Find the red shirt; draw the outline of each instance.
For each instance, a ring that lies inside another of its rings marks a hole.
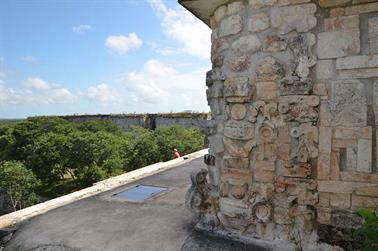
[[[179,152],[177,151],[176,150],[173,154],[173,159],[180,158],[181,157]]]

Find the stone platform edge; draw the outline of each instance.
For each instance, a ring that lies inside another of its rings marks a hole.
[[[15,212],[0,216],[0,229],[9,228],[26,220],[54,209],[85,198],[104,192],[135,181],[139,179],[159,173],[189,162],[208,153],[208,149],[204,149],[184,156],[183,157],[165,162],[159,162],[136,170],[101,181],[96,183],[92,186],[66,195],[41,203],[23,209]]]

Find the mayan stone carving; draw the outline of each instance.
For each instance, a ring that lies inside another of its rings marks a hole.
[[[192,206],[204,216],[199,225],[218,234],[249,241],[266,240],[279,250],[294,250],[293,240],[299,240],[303,250],[325,250],[324,242],[338,245],[347,250],[361,249],[361,243],[349,234],[360,222],[353,213],[360,208],[376,209],[378,205],[377,141],[378,101],[378,82],[377,27],[378,5],[376,1],[286,0],[212,1],[210,5],[206,0],[181,0],[182,4],[212,28],[211,47],[212,70],[206,75],[207,95],[212,114],[212,126],[207,130],[210,134],[210,156],[206,157],[210,187],[204,190],[195,188]]]

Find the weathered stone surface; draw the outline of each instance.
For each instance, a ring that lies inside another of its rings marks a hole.
[[[222,168],[221,171],[221,181],[229,183],[229,185],[237,186],[241,186],[245,184],[251,184],[252,182],[252,172],[249,170],[242,169],[228,168]]]
[[[227,12],[227,6],[225,5],[223,5],[219,7],[215,10],[214,15],[215,22],[217,22],[218,23],[222,18],[226,16]]]
[[[225,64],[228,69],[232,71],[237,72],[243,71],[248,69],[250,65],[249,59],[250,59],[249,55],[235,56],[237,55],[232,55],[228,57]]]
[[[333,207],[343,209],[347,209],[350,207],[351,203],[351,195],[349,194],[345,194],[331,193],[330,196],[330,205]]]
[[[224,131],[224,135],[232,139],[245,140],[249,140],[254,138],[254,133],[255,135],[254,129],[255,129],[254,125],[248,122],[234,121],[229,121],[225,123]]]
[[[264,58],[259,61],[256,67],[256,76],[257,80],[262,81],[269,81],[276,80],[282,78],[285,74],[285,70],[283,64],[281,63],[276,59],[273,57],[269,56]]]
[[[371,56],[365,55],[357,55],[359,56],[354,56],[336,59],[336,69],[339,70],[344,70],[360,68],[378,68],[378,55],[369,55]]]
[[[243,104],[235,104],[231,106],[231,112],[230,110],[231,116],[231,118],[238,121],[241,120],[242,120],[246,117],[247,111],[247,109],[245,105]]]
[[[219,135],[213,135],[209,137],[210,144],[211,150],[214,153],[220,153],[224,152],[224,146],[222,137]]]
[[[237,13],[243,9],[244,8],[244,4],[243,1],[237,1],[233,2],[229,4],[228,3],[227,10],[227,14],[230,15]]]
[[[375,124],[378,124],[378,81],[375,81],[373,84],[373,100],[372,104],[375,117]],[[378,155],[378,152],[377,153]]]
[[[366,196],[378,197],[378,184],[368,184],[370,185],[360,186],[362,187],[357,187],[355,192],[357,195]]]
[[[358,214],[349,212],[344,210],[336,210],[332,212],[331,224],[336,227],[347,229],[351,229],[350,228],[354,229],[360,226],[362,222],[362,218]]]
[[[319,82],[315,84],[314,84],[313,89],[313,93],[314,95],[323,96],[320,98],[324,99],[328,99],[328,91],[326,85],[327,84],[323,82]]]
[[[367,123],[367,102],[365,94],[364,85],[360,81],[354,80],[345,80],[343,81],[338,81],[332,82],[332,96],[330,101],[326,104],[324,104],[326,110],[328,105],[329,113],[325,112],[321,117],[321,121],[323,125],[327,124],[331,126],[365,126]]]
[[[254,142],[252,141],[245,141],[241,142],[237,140],[233,140],[226,137],[224,137],[224,144],[226,149],[231,156],[238,157],[247,158],[254,145]]]
[[[280,94],[281,96],[294,95],[308,95],[312,89],[312,80],[309,78],[301,79],[298,77],[294,76],[290,76],[280,80]]]
[[[285,38],[275,35],[267,35],[265,38],[264,42],[264,46],[263,50],[267,52],[276,52],[283,51],[285,50],[287,46],[287,42]]]
[[[231,157],[227,156],[225,157],[224,158],[224,167],[227,168],[231,168],[248,169],[249,167],[249,159],[247,158],[243,158]]]
[[[258,182],[272,182],[274,181],[275,173],[272,171],[267,171],[263,169],[254,169],[254,180]]]
[[[222,20],[220,24],[219,31],[219,36],[222,37],[231,35],[239,33],[242,29],[242,19],[240,15],[236,14]]]
[[[331,152],[331,159],[330,176],[330,180],[339,180],[340,178],[340,153],[336,151],[337,152]]]
[[[312,169],[311,165],[309,163],[305,163],[291,164],[289,162],[283,161],[277,161],[277,174],[284,177],[288,177],[305,178],[309,177],[311,175]]]
[[[279,6],[294,5],[303,3],[307,3],[311,1],[312,0],[278,0],[278,4]]]
[[[240,78],[227,79],[224,83],[224,96],[228,102],[235,102],[240,103],[245,102],[250,100],[252,94],[254,89],[252,85],[250,85],[249,80],[247,77],[238,77]]]
[[[330,155],[331,154],[323,153],[319,153],[318,159],[317,162],[317,179],[320,180],[329,180],[331,162]]]
[[[378,2],[374,2],[374,3],[365,4],[361,5],[358,5],[346,7],[345,12],[346,15],[352,15],[366,13],[374,12],[378,11]]]
[[[294,95],[292,96],[283,96],[279,97],[278,111],[282,114],[284,121],[296,121],[301,123],[306,122],[317,121],[318,117],[318,111],[314,108],[319,105],[319,96],[310,96]]]
[[[321,192],[330,192],[334,193],[351,194],[355,192],[359,191],[362,193],[366,192],[365,193],[364,195],[375,196],[377,192],[374,192],[374,188],[376,188],[378,184],[373,184],[358,182],[336,181],[318,181],[318,191]]]
[[[302,4],[304,5],[288,6],[271,9],[271,24],[274,28],[278,28],[281,34],[285,34],[291,31],[295,30],[298,32],[306,32],[310,30],[316,26],[317,20],[314,15],[316,11],[316,4]]]
[[[236,199],[228,198],[220,198],[219,200],[219,204],[221,212],[226,215],[230,217],[241,218],[247,218],[251,217],[251,211],[248,206],[242,201]]]
[[[272,100],[277,98],[278,96],[278,90],[277,83],[275,82],[257,82],[256,85],[256,93],[258,98],[262,100]]]
[[[378,68],[367,68],[363,69],[345,70],[338,71],[338,78],[341,79],[353,79],[370,78],[374,78],[378,77]]]
[[[233,42],[231,47],[232,47],[233,50],[238,52],[247,53],[254,52],[260,49],[262,45],[259,39],[256,35],[252,34],[251,35],[243,36],[238,39],[234,42]]]
[[[326,192],[321,192],[320,191],[319,196],[318,206],[323,207],[329,207],[330,203],[330,193]]]
[[[370,54],[378,53],[378,17],[373,17],[375,18],[370,18],[368,22],[369,40],[370,50]]]
[[[256,9],[264,7],[268,7],[273,5],[275,4],[277,0],[249,0],[249,3],[252,8]]]
[[[331,209],[327,208],[324,208],[321,207],[317,208],[317,222],[321,224],[325,224],[327,225],[331,224]]]
[[[213,41],[211,48],[211,55],[213,56],[220,52],[224,51],[229,48],[229,45],[226,39],[217,39]]]
[[[345,8],[339,7],[340,8],[335,8],[330,10],[329,12],[329,16],[330,18],[335,17],[344,16],[345,14]]]
[[[358,29],[353,30],[345,30],[319,33],[318,35],[317,52],[317,56],[321,59],[338,58],[360,53],[360,34]],[[339,41],[335,44],[334,41]]]
[[[332,139],[332,128],[330,127],[319,127],[319,151],[320,153],[329,154],[331,153]]]
[[[364,139],[359,139],[357,149],[358,149],[357,158],[357,171],[362,172],[371,173],[372,171],[372,161],[371,163],[372,157],[372,140]]]
[[[352,195],[352,209],[358,209],[365,208],[374,209],[378,207],[378,198],[376,197],[368,197],[362,196]]]
[[[273,161],[256,161],[255,166],[254,168],[257,169],[261,169],[267,171],[275,171],[275,162]]]
[[[269,28],[270,26],[269,16],[267,14],[263,13],[259,14],[255,14],[251,16],[248,20],[248,31],[253,32],[257,32],[265,30]]]
[[[208,168],[209,182],[211,185],[215,186],[219,186],[220,182],[220,171],[218,167],[213,165],[208,165],[207,168]]]
[[[316,66],[316,75],[317,79],[330,79],[334,77],[336,72],[335,69],[335,64],[334,60],[318,60]]]
[[[352,1],[350,0],[319,0],[319,5],[322,7],[332,7],[344,5]]]
[[[351,16],[346,16],[330,18],[324,20],[324,24],[325,30],[326,32],[333,31],[342,30],[355,29],[359,29],[359,16],[357,15],[353,15]]]
[[[372,135],[372,127],[370,126],[366,126],[368,127],[338,127],[334,129],[333,138],[338,139],[356,139],[354,140],[361,139],[370,139],[371,141]]]

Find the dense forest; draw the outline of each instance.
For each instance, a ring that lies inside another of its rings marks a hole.
[[[134,127],[129,133],[124,133],[110,121],[94,121],[79,123],[72,123],[60,118],[48,117],[35,117],[16,123],[0,124],[0,193],[6,194],[12,209],[16,210],[37,203],[40,198],[53,198],[89,186],[98,181],[152,164],[157,162],[171,160],[172,151],[175,147],[183,154],[187,154],[203,148],[203,135],[196,129],[189,129],[178,126],[161,127],[153,131],[139,127]]]

